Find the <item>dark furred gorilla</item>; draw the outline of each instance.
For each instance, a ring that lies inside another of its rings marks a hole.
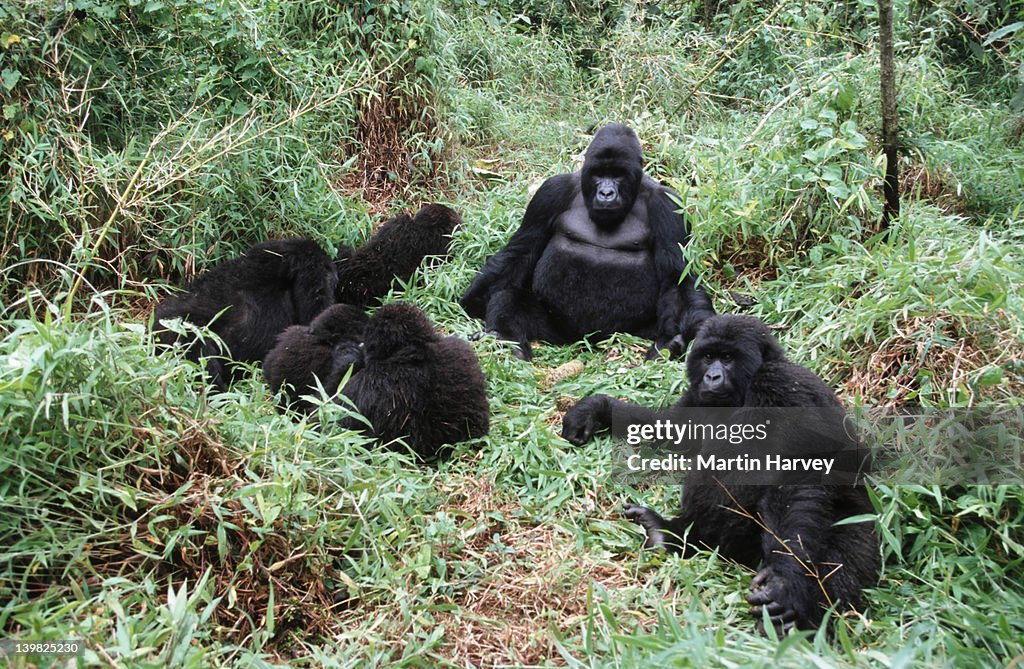
[[[361,368],[363,358],[362,343],[368,318],[361,308],[348,305],[337,304],[328,308],[315,318],[309,326],[296,325],[289,327],[279,335],[276,346],[267,354],[263,366],[264,375],[272,392],[276,393],[284,386],[284,405],[309,414],[316,408],[311,402],[301,399],[307,395],[315,395],[317,391],[317,379],[327,393],[333,393],[349,368],[354,365],[354,372]]]
[[[648,357],[657,357],[659,349],[668,349],[671,355],[681,355],[702,321],[715,313],[708,297],[685,269],[680,247],[688,241],[687,224],[670,197],[674,193],[643,173],[641,145],[635,133],[624,124],[602,127],[588,147],[581,172],[557,175],[545,181],[528,205],[520,227],[504,248],[486,263],[460,302],[470,316],[484,319],[488,330],[519,344],[522,357],[531,358],[530,340],[537,339],[557,344],[578,341],[591,334],[601,338],[615,332],[626,332],[655,340]]]
[[[439,204],[429,204],[420,208],[413,217],[401,214],[389,220],[357,251],[340,253],[337,261],[338,275],[336,302],[364,306],[387,294],[394,278],[405,282],[414,274],[424,257],[434,255],[442,256],[447,254],[452,232],[462,222],[458,212]]]
[[[455,337],[441,337],[427,318],[418,308],[409,304],[392,303],[378,309],[366,327],[364,346],[365,359],[362,369],[351,377],[342,390],[372,427],[372,434],[384,443],[400,438],[421,458],[430,459],[439,454],[442,446],[487,435],[489,427],[489,411],[485,380],[474,353],[467,343]],[[365,430],[365,423],[354,417],[345,421],[345,427]]]
[[[178,318],[200,326],[207,326],[221,338],[228,350],[223,351],[211,340],[186,340],[188,358],[195,360],[206,356],[206,369],[213,384],[223,390],[233,379],[234,369],[225,358],[241,362],[261,361],[273,346],[278,335],[288,326],[307,324],[334,300],[337,275],[331,258],[313,240],[301,238],[269,241],[255,245],[239,257],[220,264],[197,276],[183,294],[166,297],[156,308],[154,314],[154,329],[161,344],[172,345],[181,339],[176,333],[161,328],[160,320]]]
[[[825,608],[837,603],[839,610],[862,607],[861,590],[876,583],[880,566],[878,539],[870,522],[835,525],[844,518],[873,512],[865,486],[815,485],[722,485],[714,480],[715,472],[690,471],[684,485],[681,514],[667,521],[651,509],[631,504],[624,507],[626,517],[644,527],[648,536],[644,546],[663,546],[674,552],[691,553],[695,547],[717,548],[723,556],[758,570],[747,598],[759,622],[764,609],[778,630],[794,626],[807,630],[820,625]],[[750,316],[714,316],[702,325],[687,360],[689,388],[676,407],[738,407],[741,414],[759,407],[822,407],[806,415],[836,416],[836,423],[829,432],[790,430],[783,437],[795,447],[820,448],[815,442],[824,434],[841,434],[844,411],[835,395],[815,373],[787,360],[780,346],[762,322]],[[618,431],[627,423],[647,423],[672,414],[636,406],[604,395],[596,395],[582,400],[563,417],[563,437],[577,445],[588,441],[596,431],[614,425]],[[743,512],[760,519],[761,526]]]

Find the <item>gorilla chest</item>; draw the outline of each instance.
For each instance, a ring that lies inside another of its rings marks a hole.
[[[555,222],[554,233],[537,264],[532,285],[533,291],[552,311],[580,333],[642,330],[655,318],[657,300],[657,284],[654,265],[652,237],[644,206],[640,199],[622,222],[613,228],[600,228],[591,221],[581,196]]]

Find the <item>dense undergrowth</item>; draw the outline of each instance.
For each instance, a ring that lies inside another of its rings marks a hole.
[[[627,121],[644,140],[649,171],[679,190],[695,236],[686,252],[722,312],[748,311],[769,321],[794,359],[818,371],[850,404],[955,406],[1019,402],[1024,390],[1024,232],[1024,31],[1021,2],[897,2],[897,47],[905,184],[902,215],[887,238],[880,234],[880,130],[874,3],[522,1],[516,2],[117,2],[18,0],[0,6],[0,198],[4,229],[0,280],[0,637],[87,640],[84,666],[424,665],[717,666],[1009,666],[1024,655],[1024,491],[1019,487],[875,486],[886,568],[866,611],[835,624],[836,634],[759,638],[742,599],[751,574],[709,552],[688,560],[638,552],[638,532],[617,514],[621,501],[638,500],[669,512],[678,499],[675,487],[633,489],[608,477],[613,447],[607,438],[577,449],[559,438],[561,400],[602,391],[652,404],[669,403],[685,387],[681,362],[642,363],[644,342],[625,335],[595,346],[539,347],[531,365],[491,338],[474,342],[490,386],[492,433],[433,468],[378,448],[360,436],[278,415],[258,374],[221,395],[196,385],[185,360],[155,356],[144,324],[150,307],[170,286],[264,238],[308,234],[326,247],[361,241],[386,214],[432,200],[450,203],[465,216],[448,261],[433,261],[390,297],[416,302],[447,332],[469,337],[480,328],[456,304],[477,269],[516,229],[531,186],[555,172],[574,169],[596,123]],[[551,370],[576,359],[584,371],[566,377]]]

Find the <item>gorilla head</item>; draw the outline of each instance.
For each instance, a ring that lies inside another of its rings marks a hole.
[[[392,303],[381,308],[369,322],[365,336],[365,351],[367,359],[406,364],[423,360],[426,356],[429,344],[440,339],[426,315],[412,304],[402,303]]]
[[[307,414],[316,411],[316,404],[303,399],[306,395],[316,395],[318,382],[329,395],[335,392],[341,380],[351,367],[354,373],[363,366],[363,353],[361,343],[368,318],[360,308],[349,305],[335,304],[325,310],[307,326],[296,325],[288,328],[278,336],[276,345],[267,355],[263,364],[264,375],[273,393],[285,388],[280,404],[282,408],[290,407]]]
[[[746,391],[755,375],[764,363],[783,361],[786,355],[765,324],[757,318],[741,315],[722,315],[713,317],[705,321],[699,331],[687,360],[687,372],[694,406],[744,406],[746,402]]]
[[[635,132],[626,125],[614,124],[600,128],[587,149],[581,175],[581,186],[585,204],[592,221],[601,226],[614,226],[621,222],[632,208],[639,192],[643,174],[641,145]]]

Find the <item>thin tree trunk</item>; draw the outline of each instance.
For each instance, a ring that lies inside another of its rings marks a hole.
[[[878,0],[879,12],[880,73],[881,85],[882,127],[883,150],[886,157],[886,166],[883,190],[884,196],[884,204],[882,220],[882,229],[888,229],[893,218],[898,217],[900,209],[899,197],[898,153],[898,123],[895,84],[895,74],[893,50],[893,19],[892,0]]]

